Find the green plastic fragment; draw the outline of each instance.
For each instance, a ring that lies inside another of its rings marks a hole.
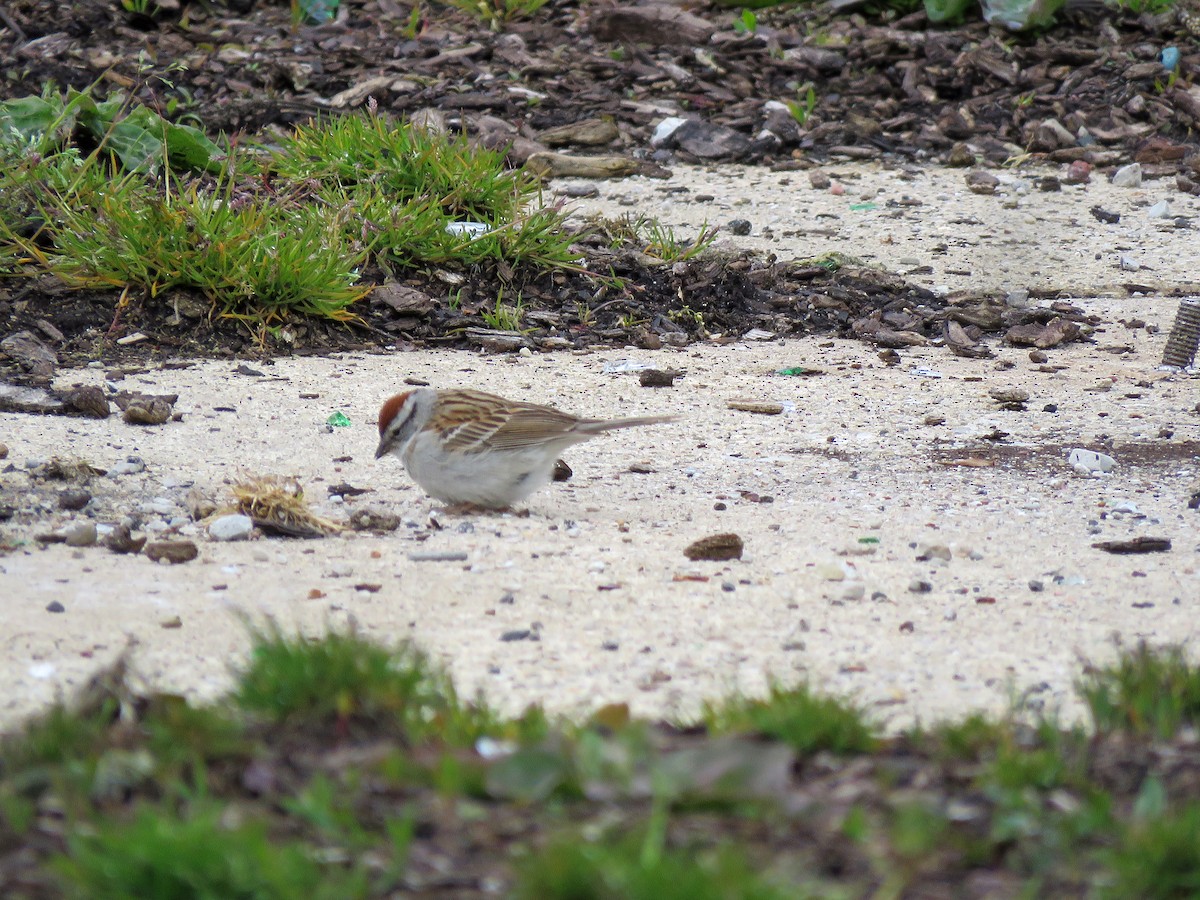
[[[791,376],[799,376],[808,374],[811,370],[803,366],[794,366],[778,370],[778,375]]]
[[[858,539],[858,543],[866,545],[876,545],[880,544],[880,539],[877,537],[862,537]]]
[[[867,211],[877,209],[878,205],[873,202],[865,202],[859,203],[851,204],[850,209],[853,211]]]
[[[346,427],[350,425],[351,421],[346,415],[339,411],[336,411],[327,418],[327,424],[334,427]]]

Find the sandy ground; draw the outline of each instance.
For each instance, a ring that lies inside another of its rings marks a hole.
[[[1114,639],[1194,643],[1200,624],[1200,512],[1186,506],[1200,482],[1200,377],[1156,370],[1177,301],[1107,289],[1130,278],[1167,285],[1193,276],[1199,254],[1192,232],[1144,220],[1144,207],[1168,195],[1179,214],[1195,215],[1197,202],[1160,187],[1124,192],[1107,185],[1020,197],[1022,218],[1000,227],[1002,197],[959,196],[962,172],[920,174],[900,190],[925,200],[891,221],[879,210],[839,214],[833,234],[813,239],[810,220],[790,241],[768,239],[771,252],[801,256],[836,248],[904,271],[903,257],[935,268],[917,280],[949,287],[1057,287],[1100,295],[1078,301],[1110,323],[1090,343],[1052,350],[1047,372],[1020,350],[997,345],[997,360],[966,360],[937,347],[909,351],[890,369],[863,343],[817,338],[647,351],[621,349],[518,357],[429,350],[395,355],[281,360],[259,377],[236,374],[237,362],[210,362],[126,378],[122,388],[179,393],[183,421],[152,430],[108,421],[0,415],[0,434],[15,468],[56,455],[81,457],[103,468],[139,455],[147,470],[113,482],[130,511],[144,503],[179,504],[191,484],[219,493],[241,474],[295,474],[320,512],[339,519],[363,504],[390,509],[404,518],[397,532],[302,541],[261,538],[233,545],[208,541],[198,524],[181,529],[200,543],[200,559],[176,567],[90,548],[28,545],[0,559],[0,728],[72,690],[131,643],[134,672],[149,685],[206,700],[225,691],[249,643],[239,611],[314,633],[353,620],[366,635],[388,641],[412,637],[446,663],[461,687],[513,712],[534,701],[570,714],[624,700],[639,714],[689,717],[704,699],[806,677],[819,689],[857,698],[889,727],[1006,708],[1011,700],[1079,715],[1071,689],[1085,659],[1110,659]],[[575,477],[531,497],[528,516],[446,517],[408,480],[397,459],[373,460],[377,406],[410,375],[440,386],[473,386],[597,416],[678,413],[680,422],[607,435],[568,454]],[[693,214],[723,225],[721,199],[688,206],[660,182],[636,180],[605,186],[600,202],[683,226]],[[775,174],[751,172],[750,194],[773,199],[743,214],[759,229],[811,202],[807,180],[788,202]],[[746,541],[740,562],[690,562],[682,549],[698,537],[731,530]],[[1065,462],[1070,447],[1109,445],[1118,467],[1103,478],[1075,474]],[[1167,536],[1171,552],[1117,557],[1092,547],[1094,541]],[[834,170],[884,202],[892,172],[848,165]],[[684,371],[674,388],[642,389],[635,370],[641,364]],[[694,170],[691,191],[733,196],[731,173]],[[1001,410],[988,390],[1012,386],[1031,392],[1025,411]],[[727,408],[729,399],[778,401],[785,412],[770,417]],[[328,500],[326,487],[343,481],[372,491],[342,503]],[[1123,213],[1122,226],[1100,226],[1085,210],[1095,203]],[[103,383],[103,367],[62,373],[61,383]],[[990,236],[950,222],[950,210],[991,223]],[[1045,261],[1045,273],[999,264],[1030,253]],[[1122,273],[1113,259],[1130,252],[1151,269]],[[823,370],[809,378],[776,374],[795,365]],[[459,561],[413,559],[413,555],[463,552]],[[348,428],[324,426],[334,410],[351,419]],[[857,195],[820,199],[828,208],[860,201]],[[1117,324],[1135,316],[1159,332]],[[968,459],[992,461],[985,467],[944,464]],[[879,244],[884,227],[893,227],[894,245]]]

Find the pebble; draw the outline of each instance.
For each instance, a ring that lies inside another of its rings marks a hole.
[[[1083,448],[1075,448],[1070,451],[1068,458],[1069,465],[1079,474],[1090,475],[1098,472],[1103,473],[1111,472],[1116,463],[1113,457]]]
[[[730,400],[726,402],[729,409],[765,415],[778,415],[783,413],[784,407],[782,403],[763,401]]]
[[[0,459],[6,459],[9,453],[9,449],[7,445],[1,442],[0,443]]]
[[[64,613],[65,611],[63,604],[58,601],[53,601],[46,606],[46,611],[53,613]]]
[[[231,514],[218,517],[209,523],[207,530],[211,539],[218,541],[227,542],[245,540],[252,534],[254,526],[253,520],[248,516],[240,514]]]
[[[1044,589],[1044,583],[1038,579],[1031,579],[1028,583],[1028,587],[1031,592],[1042,592]]]
[[[728,230],[735,236],[746,236],[750,234],[752,229],[752,223],[745,219],[734,219],[729,222],[727,226]]]
[[[93,546],[97,541],[97,531],[96,526],[92,521],[74,523],[67,526],[61,532],[67,546],[74,547],[84,547]]]
[[[721,561],[741,558],[744,550],[744,543],[741,537],[734,533],[720,533],[698,539],[685,548],[684,553],[687,558],[694,561],[698,560]]]
[[[920,579],[913,579],[908,586],[908,590],[913,593],[928,593],[932,591],[932,584],[926,580]]]
[[[408,554],[408,560],[416,562],[443,562],[464,561],[468,559],[468,554],[464,551],[413,551]]]
[[[1112,184],[1117,187],[1126,188],[1137,188],[1141,186],[1143,178],[1143,173],[1141,165],[1135,162],[1117,169],[1112,178]]]
[[[60,492],[57,499],[57,504],[60,509],[73,511],[77,511],[84,508],[91,500],[92,496],[88,491],[78,488],[69,488]]]
[[[196,544],[191,541],[174,541],[166,540],[151,542],[145,545],[144,550],[145,555],[155,562],[165,561],[174,564],[179,564],[196,559],[199,554]]]
[[[861,581],[848,581],[843,585],[839,595],[839,599],[849,601],[858,601],[863,599],[865,595],[865,583]]]
[[[109,474],[114,477],[118,477],[127,475],[138,474],[145,470],[145,462],[139,457],[135,456],[131,456],[109,468]]]
[[[1029,353],[1029,361],[1039,364],[1045,364],[1049,358],[1045,352],[1041,350],[1034,350]]]
[[[918,545],[917,552],[917,560],[922,561],[937,559],[945,561],[950,561],[952,557],[952,553],[950,548],[943,544],[929,543]]]
[[[1154,204],[1147,212],[1147,217],[1152,220],[1159,219],[1166,219],[1171,217],[1169,202],[1164,199]]]

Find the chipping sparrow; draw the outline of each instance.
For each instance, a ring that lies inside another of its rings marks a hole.
[[[375,454],[377,459],[390,452],[399,456],[413,480],[437,500],[499,510],[520,501],[550,481],[557,457],[567,448],[608,430],[673,421],[671,416],[642,417],[607,420],[577,417],[548,406],[509,400],[487,393],[470,390],[420,388],[393,396],[382,405],[379,418],[380,441]]]

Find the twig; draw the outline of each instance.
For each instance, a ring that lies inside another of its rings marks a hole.
[[[27,42],[27,36],[17,23],[7,11],[4,5],[0,5],[0,22],[2,22],[13,32],[17,39],[17,44],[23,44]]]

